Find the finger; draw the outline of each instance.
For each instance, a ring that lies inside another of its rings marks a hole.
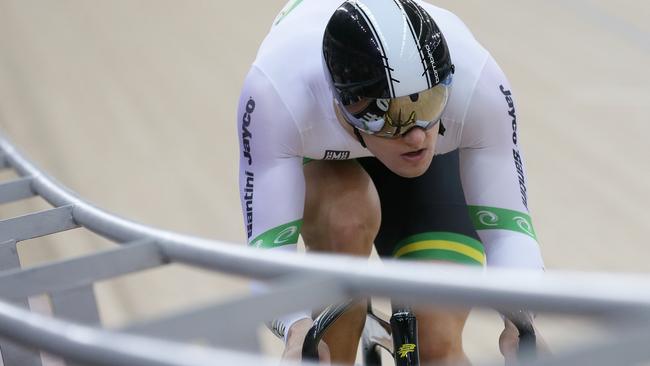
[[[326,343],[325,343],[321,341],[319,344],[318,350],[319,354],[319,360],[324,363],[329,364],[331,363],[331,358],[329,348]]]
[[[512,360],[516,361],[519,342],[518,334],[516,331],[512,331],[506,328],[501,334],[499,341],[499,345],[500,351],[506,360]]]

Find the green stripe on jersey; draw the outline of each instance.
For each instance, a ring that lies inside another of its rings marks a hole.
[[[281,11],[278,15],[275,20],[274,25],[278,25],[285,17],[299,5],[303,0],[290,0]]]
[[[297,244],[303,220],[301,219],[271,229],[259,235],[249,243],[250,246],[258,248],[265,248],[267,249],[279,247],[284,245]]]
[[[530,216],[525,213],[501,208],[481,206],[469,206],[469,211],[475,230],[493,230],[497,229],[515,231],[527,235],[536,240],[537,240]]]
[[[399,242],[393,252],[394,258],[408,259],[441,260],[468,264],[481,265],[485,265],[485,257],[483,245],[478,240],[464,235],[448,232],[427,232],[408,237]]]

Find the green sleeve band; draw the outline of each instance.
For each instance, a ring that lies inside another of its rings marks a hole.
[[[261,234],[251,241],[249,245],[253,247],[269,249],[279,247],[284,245],[297,244],[303,220],[301,219],[271,229]]]
[[[470,214],[475,230],[493,230],[497,229],[515,231],[527,235],[536,240],[537,240],[530,216],[525,213],[501,208],[481,206],[469,206]]]
[[[310,163],[312,161],[313,161],[315,160],[310,158],[304,157],[303,158],[303,165]]]

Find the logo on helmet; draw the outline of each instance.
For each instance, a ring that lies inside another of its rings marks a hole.
[[[433,36],[433,44],[425,44],[425,47],[431,68],[435,78],[435,84],[440,83],[440,79],[436,64],[436,61],[433,55],[433,51],[439,46],[442,40],[440,31]]]

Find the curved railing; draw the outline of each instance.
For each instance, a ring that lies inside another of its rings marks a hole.
[[[250,352],[257,350],[256,331],[258,323],[288,312],[339,302],[353,296],[384,296],[425,303],[458,304],[506,309],[526,308],[537,311],[577,314],[632,320],[636,328],[606,345],[597,345],[597,351],[609,350],[611,354],[635,355],[638,360],[650,360],[650,351],[638,345],[639,340],[650,341],[650,328],[646,321],[650,312],[650,276],[588,273],[543,273],[495,269],[488,271],[450,266],[390,261],[370,262],[357,258],[318,254],[305,255],[269,252],[261,256],[257,250],[238,245],[183,235],[142,225],[106,212],[83,200],[40,170],[18,152],[14,146],[0,135],[0,167],[14,169],[20,178],[9,182],[0,183],[0,204],[38,195],[52,205],[54,209],[0,221],[0,243],[10,249],[19,241],[75,228],[82,227],[122,245],[115,249],[26,269],[0,269],[0,298],[24,303],[27,297],[45,293],[51,296],[55,315],[73,321],[69,323],[54,319],[43,321],[42,316],[0,302],[0,334],[6,338],[81,362],[100,365],[154,365],[207,364],[209,357],[242,357],[236,364],[244,364],[248,356],[223,349]],[[96,309],[88,309],[87,303],[94,304],[91,285],[97,281],[169,263],[178,262],[211,270],[271,281],[273,292],[183,312],[111,332],[98,328]],[[196,358],[175,361],[171,359],[162,360],[155,355],[155,349],[176,349],[178,355],[196,352]],[[198,348],[171,341],[205,339],[220,349]],[[595,351],[590,348],[562,356],[585,359]],[[17,346],[16,357],[30,357],[30,353]],[[107,358],[114,357],[109,363],[101,362]],[[56,333],[67,335],[57,339]]]

